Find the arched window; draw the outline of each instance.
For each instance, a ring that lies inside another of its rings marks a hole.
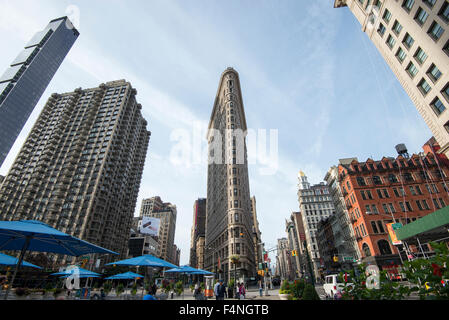
[[[362,246],[362,249],[365,255],[365,257],[370,257],[371,255],[371,253],[369,247],[365,242]]]
[[[381,255],[392,254],[392,251],[390,246],[388,242],[389,241],[383,240],[379,240],[377,244],[379,248]]]

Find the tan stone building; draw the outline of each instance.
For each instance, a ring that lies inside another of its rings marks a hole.
[[[320,184],[312,185],[308,182],[307,176],[301,170],[298,176],[298,198],[306,239],[307,253],[311,262],[315,279],[317,279],[321,277],[323,262],[320,255],[317,241],[318,223],[322,220],[328,218],[333,212],[335,210],[328,186],[322,182]]]
[[[150,136],[146,122],[141,113],[142,106],[136,100],[137,91],[125,80],[104,83],[93,89],[77,89],[73,92],[60,94],[54,93],[48,100],[16,158],[0,189],[0,220],[38,220],[66,233],[119,253],[120,257],[107,257],[112,259],[127,258],[128,242]]]
[[[253,221],[253,230],[252,230],[254,246],[255,262],[256,267],[258,268],[259,264],[264,262],[263,259],[263,245],[261,237],[261,233],[257,216],[256,203],[256,199],[254,195],[252,198],[251,196],[251,209]]]
[[[253,237],[252,232],[254,223],[251,208],[248,172],[246,142],[246,133],[247,129],[239,76],[235,69],[229,68],[223,72],[220,80],[209,125],[209,131],[207,136],[209,147],[209,158],[207,188],[207,206],[205,252],[205,269],[216,273],[219,278],[230,279],[234,277],[234,267],[230,258],[235,255],[239,257],[239,261],[236,266],[236,278],[245,280],[250,277],[255,277],[256,272]]]
[[[441,152],[449,156],[449,112],[445,112],[449,107],[449,0],[376,0],[372,1],[364,0],[335,0],[334,7],[348,7],[362,26],[362,30],[374,44],[382,55],[413,102],[434,136],[441,147]]]
[[[160,219],[160,227],[159,231],[157,256],[162,259],[174,264],[176,259],[176,251],[174,251],[174,244],[176,224],[177,214],[177,206],[170,203],[164,203],[160,197],[156,196],[148,199],[143,199],[141,207],[140,216],[141,218],[145,216],[156,218]]]

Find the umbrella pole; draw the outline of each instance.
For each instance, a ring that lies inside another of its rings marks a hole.
[[[7,300],[8,295],[10,290],[12,287],[19,268],[20,268],[21,265],[24,257],[24,255],[29,245],[31,238],[29,235],[26,239],[24,246],[22,248],[19,258],[18,262],[16,265],[15,270],[13,276],[11,280],[11,284],[9,285],[5,294],[5,296],[4,300]]]

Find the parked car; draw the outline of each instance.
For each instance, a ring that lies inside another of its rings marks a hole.
[[[341,295],[345,287],[345,283],[339,282],[338,281],[339,274],[333,274],[333,275],[329,275],[325,277],[325,282],[323,286],[326,296],[326,298],[335,299],[342,296]],[[351,280],[348,274],[348,281],[346,285],[350,288],[353,284],[350,282]]]

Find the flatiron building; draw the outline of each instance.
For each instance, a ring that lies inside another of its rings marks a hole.
[[[217,277],[229,280],[235,278],[243,280],[249,277],[255,277],[256,273],[253,233],[254,222],[251,207],[248,173],[246,142],[247,127],[239,78],[238,72],[231,68],[227,68],[223,73],[220,80],[209,125],[208,136],[209,162],[208,166],[205,253],[205,269],[216,273]],[[234,265],[231,261],[232,256],[238,256],[238,262]]]

